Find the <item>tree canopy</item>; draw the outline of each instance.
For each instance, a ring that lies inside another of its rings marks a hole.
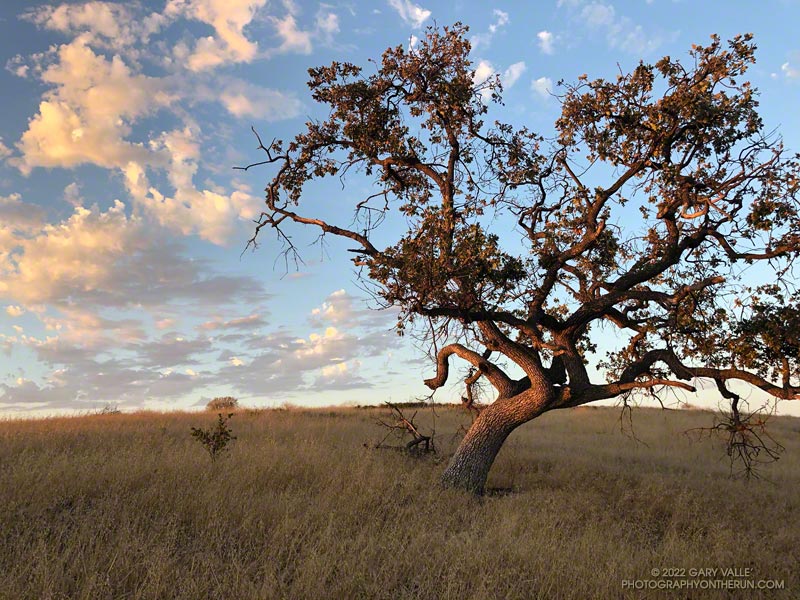
[[[750,34],[691,47],[686,61],[665,57],[608,80],[584,77],[561,86],[561,115],[551,136],[488,119],[489,105],[502,99],[499,77],[476,82],[465,25],[430,29],[415,47],[390,47],[370,70],[341,62],[309,70],[312,98],[330,108],[328,119],[310,122],[292,141],[259,146],[275,169],[252,243],[264,227],[274,228],[290,253],[296,251],[285,228],[296,223],[353,241],[354,262],[383,304],[401,309],[400,329],[410,322],[425,323],[437,355],[437,373],[424,382],[434,390],[448,381],[448,358],[454,354],[475,367],[470,383],[483,376],[496,389],[497,403],[526,413],[523,422],[549,409],[571,407],[640,390],[696,389],[698,379],[712,383],[739,419],[739,398],[728,382],[742,380],[780,399],[800,398],[798,291],[792,268],[800,246],[800,159],[785,150],[780,137],[766,128],[758,113],[758,93],[743,77],[754,60],[755,45]],[[347,190],[332,201],[354,213],[352,224],[332,223],[304,212],[304,188],[312,179],[346,176],[355,171],[371,179],[372,192],[354,199]],[[402,215],[406,228],[386,247],[376,245],[376,233],[391,211]],[[513,361],[524,373],[522,380],[510,377],[501,361]]]

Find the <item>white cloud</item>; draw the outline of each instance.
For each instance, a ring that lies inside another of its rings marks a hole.
[[[495,20],[489,27],[490,33],[495,33],[499,28],[504,26],[509,23],[509,15],[508,13],[498,9],[494,9],[493,13]]]
[[[539,41],[539,47],[543,53],[550,55],[554,53],[553,42],[554,40],[553,35],[551,32],[544,30],[537,33],[537,37]]]
[[[505,70],[501,76],[501,81],[503,85],[504,89],[509,89],[515,84],[526,69],[526,65],[524,61],[520,61],[511,65]]]
[[[488,26],[488,32],[474,35],[470,40],[473,51],[480,47],[489,47],[494,36],[499,30],[510,22],[509,15],[508,13],[498,9],[494,9],[493,12],[494,21]]]
[[[500,81],[504,89],[510,89],[515,84],[526,69],[526,65],[524,61],[520,61],[511,65],[500,74]],[[480,60],[475,68],[473,79],[474,85],[479,86],[486,82],[497,74],[497,70],[492,63],[486,60]],[[484,88],[480,92],[482,97],[486,102],[491,97],[492,91]]]
[[[601,2],[594,2],[583,7],[580,17],[591,27],[607,27],[613,25],[615,18],[615,10],[613,6],[600,3]]]
[[[800,78],[800,68],[792,66],[789,62],[786,62],[781,65],[781,70],[788,79],[793,79]]]
[[[480,86],[496,75],[496,71],[492,63],[486,60],[480,60],[475,68],[473,76],[473,82],[476,87]],[[480,89],[480,94],[484,101],[488,101],[492,94],[492,90],[486,88]]]
[[[354,314],[353,299],[344,289],[340,289],[329,295],[322,305],[312,310],[311,315],[312,322],[317,323],[328,322],[338,324],[351,322]]]
[[[294,95],[254,85],[241,80],[235,80],[231,79],[224,83],[222,92],[217,92],[217,98],[230,113],[237,117],[245,117],[262,119],[272,121],[291,118],[299,115],[302,104]]]
[[[345,375],[348,371],[348,364],[345,362],[340,362],[322,367],[321,371],[321,375],[323,378],[332,379]]]
[[[209,189],[199,190],[194,187],[193,180],[198,168],[199,148],[195,139],[195,133],[189,128],[164,133],[157,139],[151,141],[151,146],[169,156],[168,179],[175,192],[169,197],[150,183],[145,166],[134,161],[129,162],[123,170],[127,189],[138,207],[164,227],[185,235],[197,234],[204,239],[218,245],[225,244],[235,227],[237,220],[252,220],[260,211],[261,200],[242,190],[235,190],[230,196]]]
[[[547,77],[540,77],[540,78],[533,80],[531,84],[531,89],[540,97],[544,99],[549,98],[553,90],[553,83],[551,79]]]
[[[331,6],[321,3],[314,20],[314,25],[312,29],[302,29],[298,23],[299,11],[291,0],[284,0],[283,4],[287,12],[283,17],[270,16],[269,20],[272,24],[276,34],[281,40],[281,45],[267,51],[263,56],[267,56],[277,53],[287,53],[292,52],[302,54],[310,54],[313,50],[313,40],[321,40],[326,44],[331,45],[336,34],[340,32],[339,18],[337,14],[329,10]]]
[[[612,4],[596,0],[587,3],[586,0],[562,0],[558,2],[558,7],[567,6],[574,17],[588,30],[604,32],[608,46],[634,54],[645,54],[654,50],[665,41],[665,36],[651,31],[647,32],[639,25],[626,16],[618,16],[616,9]],[[678,33],[672,33],[670,37],[674,37]]]
[[[371,331],[373,328],[383,332],[393,328],[397,313],[394,309],[373,310],[366,306],[364,300],[353,296],[344,290],[340,289],[330,294],[320,306],[312,310],[309,319],[311,324],[318,327],[324,325],[331,324],[343,329],[350,330],[361,328]]]
[[[275,17],[271,17],[274,26],[277,34],[281,39],[282,43],[277,49],[278,52],[296,52],[302,54],[310,54],[313,49],[310,32],[299,29],[294,15],[290,13],[281,19]]]
[[[338,15],[332,12],[327,11],[320,7],[320,9],[316,16],[315,23],[315,31],[329,43],[332,41],[334,35],[338,33],[340,30]]]
[[[258,43],[248,40],[244,30],[253,20],[258,10],[266,6],[267,0],[169,0],[163,13],[169,17],[181,16],[208,24],[214,29],[214,35],[201,38],[196,42],[194,49],[188,58],[188,66],[193,71],[201,71],[217,67],[226,63],[252,62],[258,56]]]
[[[396,11],[405,22],[415,28],[421,28],[424,23],[431,15],[431,11],[423,8],[415,4],[410,0],[388,0],[389,5]]]

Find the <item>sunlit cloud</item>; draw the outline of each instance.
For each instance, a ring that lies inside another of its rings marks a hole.
[[[217,93],[219,100],[232,115],[243,118],[255,118],[270,121],[288,119],[300,115],[301,103],[296,96],[278,91],[258,86],[239,80],[230,80],[224,86],[222,91]]]
[[[127,164],[123,170],[127,189],[138,207],[162,226],[185,235],[197,234],[201,238],[216,244],[225,244],[234,230],[237,220],[251,220],[259,213],[261,200],[244,191],[236,190],[227,195],[209,189],[197,190],[194,185],[194,178],[198,169],[199,148],[193,130],[186,128],[163,133],[159,138],[151,140],[151,147],[169,157],[168,179],[173,189],[172,195],[166,194],[150,183],[145,165],[132,161]]]
[[[168,18],[163,14],[157,12],[142,14],[139,5],[97,1],[83,3],[39,6],[24,13],[22,18],[30,21],[42,28],[81,38],[86,43],[139,56],[139,50],[133,47],[143,42],[147,42],[150,36],[168,23]]]
[[[35,167],[73,167],[87,163],[109,168],[118,167],[132,160],[143,162],[159,162],[160,158],[144,144],[128,141],[132,123],[160,108],[169,106],[176,98],[167,88],[163,80],[133,73],[120,56],[115,56],[110,60],[96,53],[79,38],[74,41],[60,46],[55,53],[53,63],[41,68],[41,80],[54,88],[44,94],[37,113],[30,121],[17,146],[23,156],[10,160],[26,175]]]
[[[215,68],[227,63],[245,63],[253,61],[258,55],[258,43],[249,39],[244,30],[253,20],[257,12],[267,4],[267,0],[168,0],[164,13],[167,17],[174,18],[179,16],[205,23],[213,28],[214,35],[199,38],[187,59],[188,68],[193,71],[201,71]]]
[[[405,23],[417,29],[421,28],[424,23],[431,15],[431,11],[413,3],[411,0],[388,0],[388,4],[394,9]]]
[[[5,311],[7,315],[13,318],[16,318],[21,316],[25,313],[25,309],[19,306],[14,305],[10,305],[6,307]]]

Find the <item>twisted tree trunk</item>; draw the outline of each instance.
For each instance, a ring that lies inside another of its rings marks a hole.
[[[475,420],[463,439],[440,479],[445,486],[459,488],[478,495],[482,494],[491,467],[502,445],[513,430],[544,412],[551,397],[548,389],[529,389],[515,396],[499,399],[484,409]]]

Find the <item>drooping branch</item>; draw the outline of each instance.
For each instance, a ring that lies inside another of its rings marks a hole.
[[[424,380],[424,384],[434,391],[446,384],[449,374],[449,357],[454,354],[473,365],[497,390],[499,397],[506,397],[512,395],[515,388],[514,383],[503,370],[476,352],[458,343],[454,343],[441,348],[437,355],[437,372],[435,377]]]

